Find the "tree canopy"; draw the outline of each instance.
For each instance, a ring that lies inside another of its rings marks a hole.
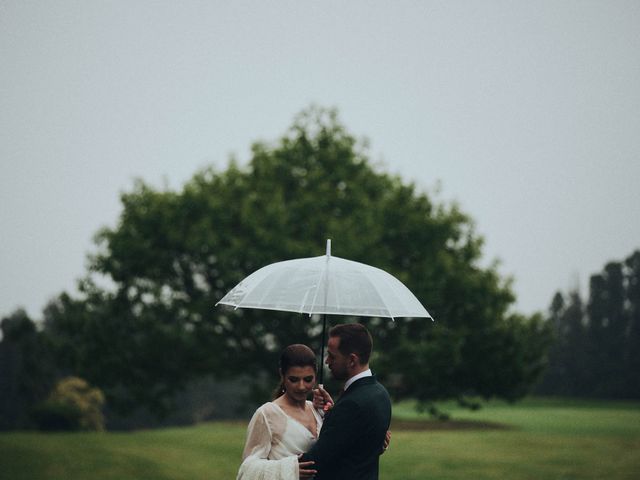
[[[556,340],[550,352],[550,365],[538,390],[543,394],[632,399],[640,399],[640,384],[637,379],[640,368],[640,251],[636,251],[623,261],[614,261],[607,263],[601,272],[591,275],[588,298],[585,302],[577,290],[565,294],[558,292],[555,296],[550,309],[550,322],[554,327]]]
[[[192,379],[212,372],[223,378],[248,372],[255,380],[269,374],[275,379],[279,351],[289,343],[306,343],[319,351],[319,320],[288,313],[214,308],[215,303],[246,275],[271,262],[323,254],[325,239],[331,238],[335,255],[380,267],[406,283],[437,321],[421,319],[329,318],[331,323],[359,320],[369,326],[375,341],[374,367],[397,398],[411,396],[425,403],[439,399],[496,396],[512,400],[525,394],[544,368],[550,331],[539,316],[526,317],[511,311],[514,299],[509,280],[500,277],[496,266],[482,267],[482,242],[470,217],[454,203],[439,202],[413,184],[377,169],[370,162],[365,144],[356,140],[340,123],[334,110],[310,108],[297,117],[289,131],[273,144],[255,143],[247,166],[231,161],[226,169],[207,168],[196,173],[179,191],[155,188],[141,180],[121,196],[122,212],[116,225],[102,229],[96,236],[96,250],[90,257],[90,272],[80,285],[81,295],[76,298],[63,294],[45,310],[46,326],[67,369],[105,391],[108,403],[124,411],[140,404],[162,411],[171,395]]]

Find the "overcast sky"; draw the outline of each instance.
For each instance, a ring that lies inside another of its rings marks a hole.
[[[456,202],[475,219],[477,232],[486,238],[484,264],[499,258],[501,274],[514,276],[519,311],[546,310],[554,292],[580,284],[586,294],[588,278],[610,260],[621,260],[640,247],[640,11],[639,1],[258,1],[0,1],[0,316],[22,305],[36,319],[47,301],[64,290],[75,292],[75,281],[86,272],[86,255],[93,250],[92,237],[101,226],[114,226],[120,212],[119,193],[130,189],[136,176],[156,186],[178,188],[201,167],[212,164],[223,170],[231,153],[246,163],[252,141],[273,141],[286,132],[298,112],[312,104],[339,108],[341,120],[355,136],[369,138],[371,159],[431,193],[440,185],[439,200]]]

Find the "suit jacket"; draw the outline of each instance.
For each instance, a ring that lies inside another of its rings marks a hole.
[[[316,480],[378,480],[379,460],[386,432],[389,428],[391,416],[391,403],[387,390],[373,377],[361,378],[352,384],[336,402],[334,406],[326,415],[318,440],[308,453],[303,455],[303,461],[312,460],[316,463],[312,468],[317,469]]]

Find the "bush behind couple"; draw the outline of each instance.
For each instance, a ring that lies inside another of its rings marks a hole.
[[[286,347],[281,354],[279,368],[281,383],[273,401],[264,404],[256,410],[249,424],[242,462],[236,480],[293,480],[314,478],[318,480],[378,480],[379,458],[388,445],[392,403],[386,390],[371,373],[369,362],[372,349],[371,335],[363,325],[355,323],[338,325],[329,330],[326,363],[334,378],[344,382],[344,392],[335,402],[322,387],[315,388],[317,366],[315,354],[308,346],[297,344]],[[313,402],[306,400],[313,389]]]

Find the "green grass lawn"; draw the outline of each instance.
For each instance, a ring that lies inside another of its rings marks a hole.
[[[455,419],[503,423],[511,428],[504,430],[478,430],[409,432],[403,431],[393,432],[394,449],[382,464],[385,478],[426,479],[634,479],[640,479],[640,404],[625,402],[606,402],[554,399],[529,399],[514,405],[493,401],[474,413],[445,404],[443,410],[450,411]],[[395,418],[415,420],[420,418],[410,403],[396,405],[394,412]],[[397,470],[402,470],[402,475],[394,476]]]
[[[492,402],[475,412],[462,410],[450,404],[442,406],[458,420],[501,423],[509,428],[499,429],[461,429],[447,430],[393,429],[392,447],[381,459],[381,480],[444,479],[636,479],[640,478],[640,403],[578,401],[557,399],[529,399],[514,405]],[[245,423],[219,422],[191,427],[121,433],[60,433],[50,434],[23,432],[0,434],[0,479],[22,480],[57,479],[146,479],[161,480],[234,479],[237,471],[246,427]],[[409,427],[427,417],[416,413],[411,402],[394,406],[394,421]]]

